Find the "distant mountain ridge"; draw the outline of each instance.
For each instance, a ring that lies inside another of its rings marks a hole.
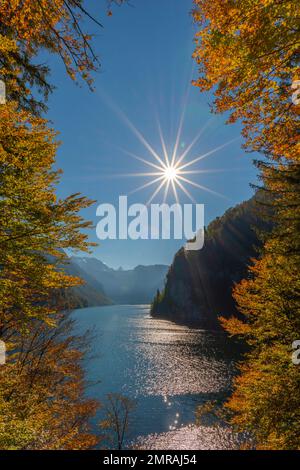
[[[218,315],[226,316],[238,315],[232,295],[233,286],[247,275],[247,267],[250,263],[252,258],[256,256],[261,245],[261,242],[254,227],[259,230],[270,230],[270,225],[263,221],[257,209],[256,197],[253,198],[226,211],[224,215],[211,222],[205,232],[205,240],[203,249],[198,251],[187,251],[182,248],[176,254],[168,272],[165,287],[162,292],[158,293],[154,299],[151,309],[151,314],[157,317],[168,318],[175,321],[187,324],[195,324],[205,328],[219,329]]]
[[[86,281],[86,285],[75,288],[78,294],[83,293],[85,298],[88,300],[88,296],[92,293],[92,306],[96,300],[95,292],[100,293],[99,302],[105,302],[98,305],[105,305],[109,303],[126,304],[150,303],[157,289],[161,289],[164,285],[164,281],[168,268],[166,265],[153,265],[147,266],[139,265],[133,269],[127,270],[120,269],[116,270],[108,266],[99,259],[91,257],[71,257],[68,266],[68,271],[70,274],[77,275]],[[81,288],[81,292],[77,291]]]
[[[71,288],[67,294],[67,297],[69,297],[76,308],[93,306],[97,306],[110,305],[114,303],[106,294],[103,287],[100,282],[77,265],[69,258],[68,262],[64,265],[64,269],[67,274],[81,278],[85,282],[82,285]]]

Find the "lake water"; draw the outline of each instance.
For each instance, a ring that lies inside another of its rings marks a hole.
[[[226,336],[221,332],[213,332],[181,326],[165,320],[154,319],[149,316],[149,306],[110,306],[80,309],[73,312],[73,316],[77,321],[76,331],[82,332],[88,329],[93,331],[91,348],[92,356],[86,360],[85,365],[88,380],[100,382],[89,388],[87,393],[103,402],[108,393],[117,392],[135,400],[136,404],[132,417],[132,424],[127,436],[128,445],[135,444],[145,449],[213,449],[234,448],[237,444],[236,438],[229,428],[213,423],[209,416],[201,426],[195,426],[195,407],[211,400],[222,401],[229,393],[238,353]],[[95,422],[102,418],[100,409]]]

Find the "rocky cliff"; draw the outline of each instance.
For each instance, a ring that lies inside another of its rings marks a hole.
[[[169,319],[187,324],[196,324],[205,328],[219,328],[218,315],[227,317],[233,314],[238,315],[232,295],[232,286],[247,275],[247,269],[252,257],[256,256],[261,243],[256,230],[269,229],[259,216],[259,210],[254,198],[230,209],[221,217],[211,222],[205,232],[205,240],[203,250],[195,251],[187,251],[183,248],[177,253],[167,274],[165,287],[162,293],[158,292],[153,302],[151,310],[152,315]]]

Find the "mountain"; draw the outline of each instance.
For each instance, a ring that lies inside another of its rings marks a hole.
[[[117,270],[109,267],[97,258],[89,257],[71,257],[71,262],[72,266],[76,266],[81,271],[89,278],[89,284],[93,285],[91,279],[100,286],[107,297],[111,299],[114,303],[121,304],[131,304],[150,303],[157,289],[161,289],[163,287],[166,274],[168,270],[168,266],[164,265],[158,265],[146,266],[140,265],[130,270],[119,269]]]
[[[109,305],[114,302],[108,297],[104,291],[103,287],[100,282],[99,282],[91,276],[76,263],[72,262],[72,258],[69,258],[68,263],[63,267],[67,274],[81,278],[85,282],[83,285],[77,286],[67,290],[66,295],[68,301],[72,302],[73,308],[78,308],[82,307],[95,306]]]
[[[152,304],[151,311],[152,315],[157,317],[168,318],[175,321],[187,324],[195,324],[201,327],[215,329],[219,327],[218,316],[222,315],[226,317],[233,315],[238,315],[232,296],[232,288],[234,283],[238,282],[247,275],[247,267],[250,263],[252,258],[257,255],[261,243],[256,230],[270,230],[270,224],[263,222],[259,214],[255,196],[253,198],[230,209],[222,216],[211,222],[205,232],[204,247],[198,251],[187,251],[183,248],[178,251],[168,272],[164,290],[156,295]]]

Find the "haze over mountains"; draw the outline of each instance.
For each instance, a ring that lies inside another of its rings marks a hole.
[[[99,259],[91,257],[71,257],[67,266],[68,273],[79,277],[85,281],[85,285],[74,288],[73,292],[81,305],[79,306],[87,306],[106,305],[114,303],[119,304],[146,304],[151,302],[154,295],[157,290],[163,288],[166,274],[168,270],[168,266],[164,265],[154,265],[146,266],[140,265],[131,270],[115,269],[109,267]]]
[[[229,316],[237,313],[232,295],[233,286],[247,275],[247,267],[258,252],[261,243],[256,230],[268,230],[267,224],[261,218],[257,209],[256,197],[253,198],[230,209],[210,223],[205,232],[205,241],[203,249],[196,251],[187,251],[182,248],[176,253],[171,267],[164,265],[137,266],[131,270],[113,269],[95,257],[71,257],[67,266],[68,273],[81,278],[85,281],[85,285],[71,289],[77,307],[117,304],[149,304],[154,300],[151,310],[152,315],[189,324],[194,324],[210,328],[218,328],[218,315]],[[161,295],[156,295],[158,289]]]

